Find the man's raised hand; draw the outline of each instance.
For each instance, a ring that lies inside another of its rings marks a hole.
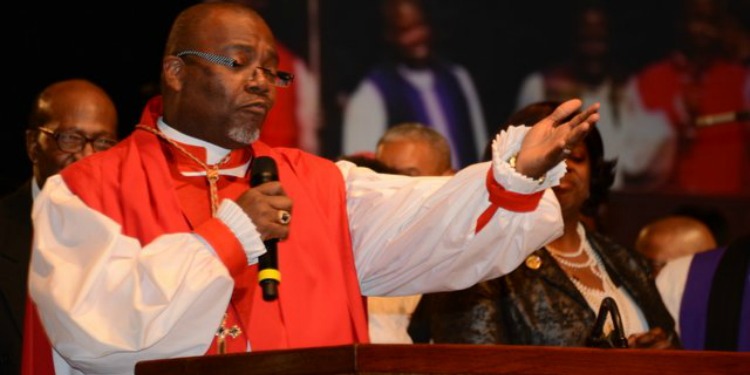
[[[525,137],[516,159],[516,170],[523,175],[536,179],[540,177],[565,158],[572,148],[582,141],[590,129],[599,118],[599,103],[593,104],[580,113],[565,121],[582,107],[582,102],[578,99],[571,99],[561,104],[550,115],[533,125]]]

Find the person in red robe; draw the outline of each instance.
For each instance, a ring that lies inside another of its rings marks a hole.
[[[197,4],[180,13],[171,29],[162,63],[163,113],[146,111],[143,124],[114,148],[82,161],[51,177],[37,200],[33,215],[35,234],[29,280],[30,291],[54,350],[54,363],[57,373],[133,373],[136,362],[163,358],[369,342],[363,296],[393,296],[465,288],[479,281],[511,272],[532,250],[562,233],[559,205],[549,187],[557,184],[566,170],[562,161],[567,150],[580,142],[598,117],[596,104],[566,123],[561,120],[581,107],[580,99],[568,101],[534,127],[512,127],[495,140],[492,161],[470,166],[451,177],[414,177],[378,174],[345,161],[335,162],[292,148],[271,148],[258,139],[264,121],[274,102],[277,86],[289,86],[290,77],[277,69],[278,59],[271,30],[257,13],[245,6],[232,3]],[[277,300],[264,301],[257,282],[258,258],[266,252],[264,241],[278,238],[278,264],[281,274]],[[253,161],[263,155],[272,158],[278,166],[278,180],[250,187]]]
[[[647,110],[661,112],[667,117],[676,137],[674,164],[659,191],[696,195],[748,196],[748,186],[750,179],[750,128],[746,119],[742,121],[742,114],[750,111],[750,70],[737,62],[726,59],[722,55],[720,39],[722,27],[726,17],[720,1],[710,0],[688,0],[682,3],[680,24],[681,47],[668,56],[647,66],[636,78],[640,99]]]

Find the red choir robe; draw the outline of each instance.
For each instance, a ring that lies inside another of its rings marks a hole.
[[[678,55],[650,65],[638,77],[638,87],[644,106],[651,110],[664,110],[677,134],[683,136],[673,173],[666,189],[674,189],[679,192],[699,194],[744,195],[747,191],[747,186],[750,182],[750,127],[740,122],[734,122],[696,129],[692,123],[687,124],[683,121],[695,121],[693,117],[685,120],[683,112],[695,111],[692,115],[696,117],[750,109],[750,104],[743,92],[748,81],[748,70],[740,65],[722,61],[715,62],[697,78],[691,77],[687,64]],[[692,109],[686,103],[692,103]]]

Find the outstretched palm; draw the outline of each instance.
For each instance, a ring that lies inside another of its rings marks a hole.
[[[582,102],[576,98],[565,102],[556,108],[554,112],[542,120],[534,124],[523,140],[517,159],[516,168],[518,172],[533,178],[538,178],[565,158],[567,152],[583,140],[590,128],[599,118],[599,103],[593,104],[567,122],[562,122],[581,108]]]

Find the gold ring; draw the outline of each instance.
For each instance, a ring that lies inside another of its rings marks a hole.
[[[291,220],[291,214],[287,211],[283,210],[279,210],[278,213],[278,221],[283,225],[288,225]]]

